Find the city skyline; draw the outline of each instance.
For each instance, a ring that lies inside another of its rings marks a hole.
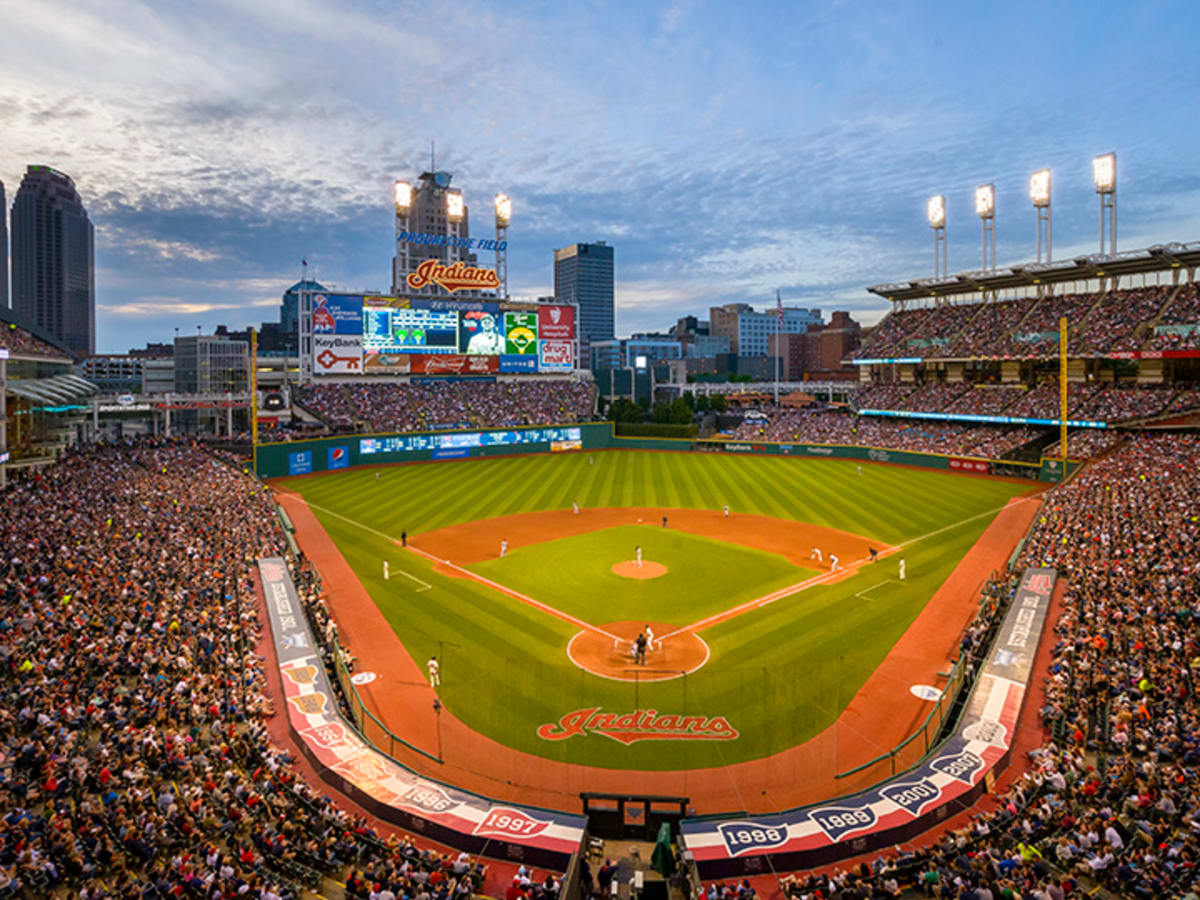
[[[306,1],[296,4],[227,2],[203,7],[34,2],[11,6],[0,39],[0,179],[12,190],[28,164],[47,164],[73,177],[96,228],[97,350],[112,353],[221,321],[235,328],[275,318],[283,291],[302,275],[345,289],[387,291],[393,249],[392,180],[414,179],[429,166],[429,143],[476,211],[502,190],[514,201],[509,246],[509,292],[529,299],[553,292],[553,247],[606,240],[621,256],[616,285],[617,334],[661,330],[678,317],[736,300],[767,308],[780,288],[786,304],[844,310],[870,324],[886,309],[864,286],[933,274],[925,202],[933,193],[947,196],[950,271],[979,267],[979,225],[972,203],[976,186],[995,183],[998,262],[1033,260],[1036,225],[1027,180],[1037,168],[1052,168],[1055,258],[1097,250],[1097,200],[1090,180],[1093,155],[1117,152],[1121,249],[1200,238],[1200,175],[1191,147],[1196,127],[1173,97],[1200,74],[1194,56],[1152,51],[1161,34],[1194,28],[1200,13],[1188,3],[1164,3],[1102,12],[1080,2],[967,10],[947,4],[758,4],[731,12],[717,4],[559,8],[533,4],[460,4],[433,21],[417,7]]]

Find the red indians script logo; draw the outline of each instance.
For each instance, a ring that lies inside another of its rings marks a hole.
[[[314,333],[333,333],[335,329],[335,320],[333,314],[327,307],[327,298],[319,294],[315,299],[315,304],[312,315]]]
[[[457,262],[449,266],[443,265],[432,258],[421,263],[415,272],[409,274],[406,280],[409,287],[415,290],[420,289],[432,283],[439,285],[450,292],[466,289],[494,289],[499,287],[499,278],[494,270],[468,266],[462,262]]]
[[[626,714],[603,713],[600,708],[588,708],[574,711],[561,717],[557,723],[541,725],[536,732],[543,740],[556,741],[589,734],[598,734],[627,745],[644,740],[686,740],[725,741],[737,739],[740,735],[724,717],[686,716],[669,714],[661,715],[655,709],[639,710]]]

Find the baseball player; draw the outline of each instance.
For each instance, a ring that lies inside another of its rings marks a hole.
[[[874,547],[869,547],[868,550],[870,558],[872,562],[877,562],[878,556],[878,552]]]
[[[377,470],[375,473],[375,480],[379,480],[380,478],[380,474]]]
[[[645,633],[640,633],[635,641],[636,659],[636,663],[645,665],[645,658],[647,641]]]
[[[654,634],[650,625],[646,623],[644,630],[647,640],[647,644],[650,650],[654,650]],[[661,640],[660,642],[660,648],[661,646]]]
[[[407,546],[407,532],[403,530],[400,537],[402,549]]]
[[[818,561],[823,561],[822,552],[819,547],[813,546],[810,555],[810,560],[815,559]]]
[[[906,580],[906,560],[902,558],[899,562],[899,580]]]
[[[499,554],[500,558],[504,558],[506,556],[508,548],[508,544],[507,540],[502,540],[500,544],[500,552]]]
[[[389,564],[387,560],[383,560],[383,577],[385,581],[389,580]]]
[[[668,518],[665,514],[662,518],[662,527],[667,529],[668,525]]]
[[[427,663],[427,668],[429,675],[430,683],[432,687],[436,688],[440,686],[440,670],[439,665],[435,655],[430,657]]]
[[[730,514],[729,504],[725,504],[723,507],[724,517],[728,518]]]
[[[642,567],[642,550],[640,545],[635,547],[635,551],[636,563],[637,567]]]
[[[830,563],[830,572],[837,571],[839,566],[839,558],[835,555],[831,553],[829,557]]]
[[[862,466],[858,464],[857,468],[857,472],[858,476],[862,476]]]
[[[573,509],[573,513],[577,515],[579,514],[579,506],[577,501],[573,501],[572,507]]]

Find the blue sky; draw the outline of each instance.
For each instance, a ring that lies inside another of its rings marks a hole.
[[[617,333],[653,329],[726,300],[768,304],[779,287],[786,301],[878,320],[885,308],[863,286],[929,274],[932,251],[923,203],[934,192],[948,196],[950,270],[979,265],[979,223],[971,207],[974,186],[994,180],[997,188],[997,250],[1001,264],[1033,257],[1035,223],[1026,188],[1030,171],[1053,168],[1055,256],[1096,250],[1099,224],[1089,165],[1097,152],[1118,152],[1120,248],[1200,238],[1200,125],[1194,113],[1200,58],[1195,50],[1200,4],[1180,2],[1004,3],[862,2],[784,3],[431,3],[268,0],[205,3],[0,0],[0,176],[11,198],[27,163],[48,163],[74,176],[96,226],[98,350],[112,352],[223,322],[237,327],[271,318],[305,256],[318,280],[348,289],[388,289],[392,236],[390,183],[427,168],[430,139],[482,225],[494,192],[511,194],[510,292],[529,297],[552,293],[552,249],[579,240],[607,240],[617,248]]]

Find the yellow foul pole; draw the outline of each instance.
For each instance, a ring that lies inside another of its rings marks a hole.
[[[1065,478],[1068,453],[1067,423],[1068,413],[1067,358],[1067,335],[1068,321],[1066,317],[1061,317],[1059,324],[1059,348],[1060,366],[1059,370],[1060,390],[1060,443],[1063,468],[1062,473]]]
[[[257,408],[257,334],[255,328],[250,328],[250,415],[252,450],[252,472],[257,476],[257,455],[258,433]]]

